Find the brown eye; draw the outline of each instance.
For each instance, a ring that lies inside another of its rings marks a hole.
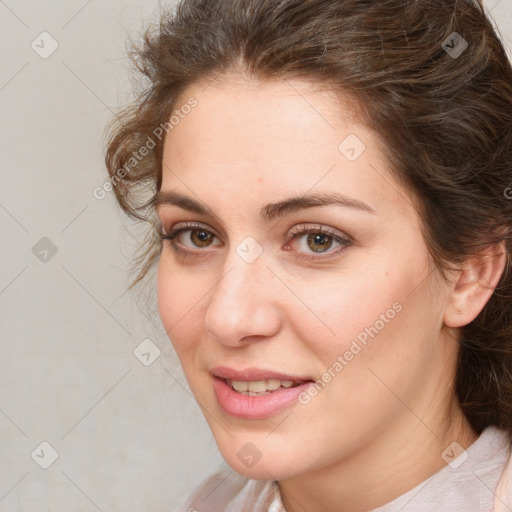
[[[332,244],[332,236],[324,233],[316,233],[314,234],[309,234],[307,238],[307,243],[309,248],[316,252],[322,252],[330,248]]]
[[[210,232],[202,229],[198,230],[197,228],[192,230],[187,230],[191,233],[189,238],[196,247],[204,247],[208,246],[211,241],[215,236]]]
[[[222,245],[221,243],[215,244],[212,242],[217,238],[215,234],[201,226],[191,225],[171,229],[168,234],[164,233],[159,234],[162,240],[169,240],[173,249],[178,253],[184,255],[187,253],[192,255],[195,249],[199,249],[206,248],[212,245]]]
[[[293,240],[286,245],[287,250],[293,245],[297,257],[303,259],[308,259],[312,261],[336,256],[352,244],[351,239],[342,235],[342,234],[329,228],[318,225],[310,225],[304,226],[296,226],[290,233]]]
[[[297,258],[313,261],[337,256],[353,243],[351,239],[342,235],[336,231],[321,226],[309,225],[294,228],[288,236],[292,236],[291,242],[286,243],[284,249],[288,251],[294,245],[294,252]],[[193,225],[186,225],[171,230],[167,233],[160,233],[160,239],[170,241],[172,249],[178,254],[185,256],[206,256],[212,252],[208,250],[200,251],[212,246],[223,244],[213,232],[201,226]]]

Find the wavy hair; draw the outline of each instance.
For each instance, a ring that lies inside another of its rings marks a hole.
[[[185,107],[177,103],[191,84],[234,73],[258,80],[303,79],[323,85],[327,89],[357,102],[359,118],[377,133],[396,179],[417,198],[424,236],[432,258],[441,273],[459,265],[491,244],[503,243],[506,254],[506,268],[491,298],[474,321],[462,328],[455,386],[460,406],[477,434],[490,424],[506,429],[512,437],[512,275],[510,271],[512,242],[512,68],[504,48],[479,0],[183,0],[172,10],[162,12],[159,23],[147,28],[139,44],[133,46],[129,53],[144,83],[135,100],[109,126],[106,154],[106,164],[117,202],[127,215],[149,226],[149,234],[134,260],[137,271],[132,286],[142,280],[158,258],[162,242],[152,235],[155,222],[152,198],[162,183],[162,150],[165,134],[173,127],[169,121]]]

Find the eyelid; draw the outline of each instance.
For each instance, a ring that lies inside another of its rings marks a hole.
[[[298,234],[303,234],[309,230],[317,232],[320,232],[347,239],[349,241],[353,242],[350,236],[337,230],[325,226],[317,223],[307,223],[296,225],[283,235],[286,241],[291,236]],[[210,227],[202,223],[186,221],[172,227],[171,231],[177,232],[176,231],[187,228],[192,229],[203,229],[210,232],[219,238],[218,234]],[[162,221],[159,224],[160,231],[167,236],[168,234],[164,228]]]
[[[192,221],[186,221],[184,222],[178,223],[170,229],[170,233],[175,232],[186,229],[202,229],[206,231],[210,232],[219,238],[215,230],[204,224]],[[164,228],[162,222],[160,225],[161,230],[164,235],[169,236],[169,234]]]
[[[298,234],[304,234],[310,231],[318,232],[328,234],[337,237],[346,239],[352,242],[352,239],[348,235],[333,228],[328,227],[321,224],[315,223],[308,223],[304,224],[300,224],[293,227],[285,236],[292,236]]]

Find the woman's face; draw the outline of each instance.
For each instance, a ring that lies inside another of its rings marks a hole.
[[[157,209],[165,234],[176,228],[186,228],[172,240],[164,240],[158,268],[158,297],[160,317],[179,357],[183,370],[226,461],[238,472],[255,479],[281,479],[317,470],[350,457],[363,458],[402,431],[416,431],[437,426],[438,407],[454,379],[451,369],[457,346],[441,329],[449,292],[431,263],[410,195],[393,180],[374,133],[341,112],[336,101],[301,81],[286,80],[260,85],[239,81],[189,87],[176,107],[189,103],[166,137],[163,158],[163,181]]]

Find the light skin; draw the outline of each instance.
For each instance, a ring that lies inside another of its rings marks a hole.
[[[171,241],[164,240],[158,268],[158,303],[161,320],[174,346],[193,394],[202,408],[223,457],[236,472],[257,480],[277,480],[287,512],[362,512],[381,506],[407,491],[446,465],[440,454],[455,440],[465,449],[478,438],[458,407],[453,388],[460,327],[472,321],[485,305],[502,274],[505,258],[495,247],[442,279],[429,256],[411,194],[399,186],[392,176],[377,135],[346,111],[344,117],[335,99],[304,81],[292,80],[262,83],[233,79],[195,84],[184,92],[178,106],[193,96],[199,104],[165,137],[162,191],[184,194],[213,212],[203,215],[172,204],[161,203],[156,210],[165,232],[188,221],[199,224],[174,240],[189,256],[174,251]],[[238,369],[253,367],[318,379],[342,356],[359,333],[371,326],[397,302],[402,308],[307,405],[297,403],[269,418],[249,420],[229,416],[217,402],[209,369],[218,364]],[[262,206],[292,197],[323,192],[338,193],[367,204],[374,212],[334,205],[300,209],[269,221],[259,216]],[[324,246],[306,233],[289,235],[292,228],[327,228],[351,242],[344,246],[331,237]],[[349,161],[337,146],[350,134],[355,134],[367,147],[355,161]],[[262,247],[262,253],[250,264],[237,253],[237,246],[250,235]],[[257,447],[262,458],[249,469],[236,455],[248,441]],[[212,235],[205,241],[196,235],[205,230]]]

